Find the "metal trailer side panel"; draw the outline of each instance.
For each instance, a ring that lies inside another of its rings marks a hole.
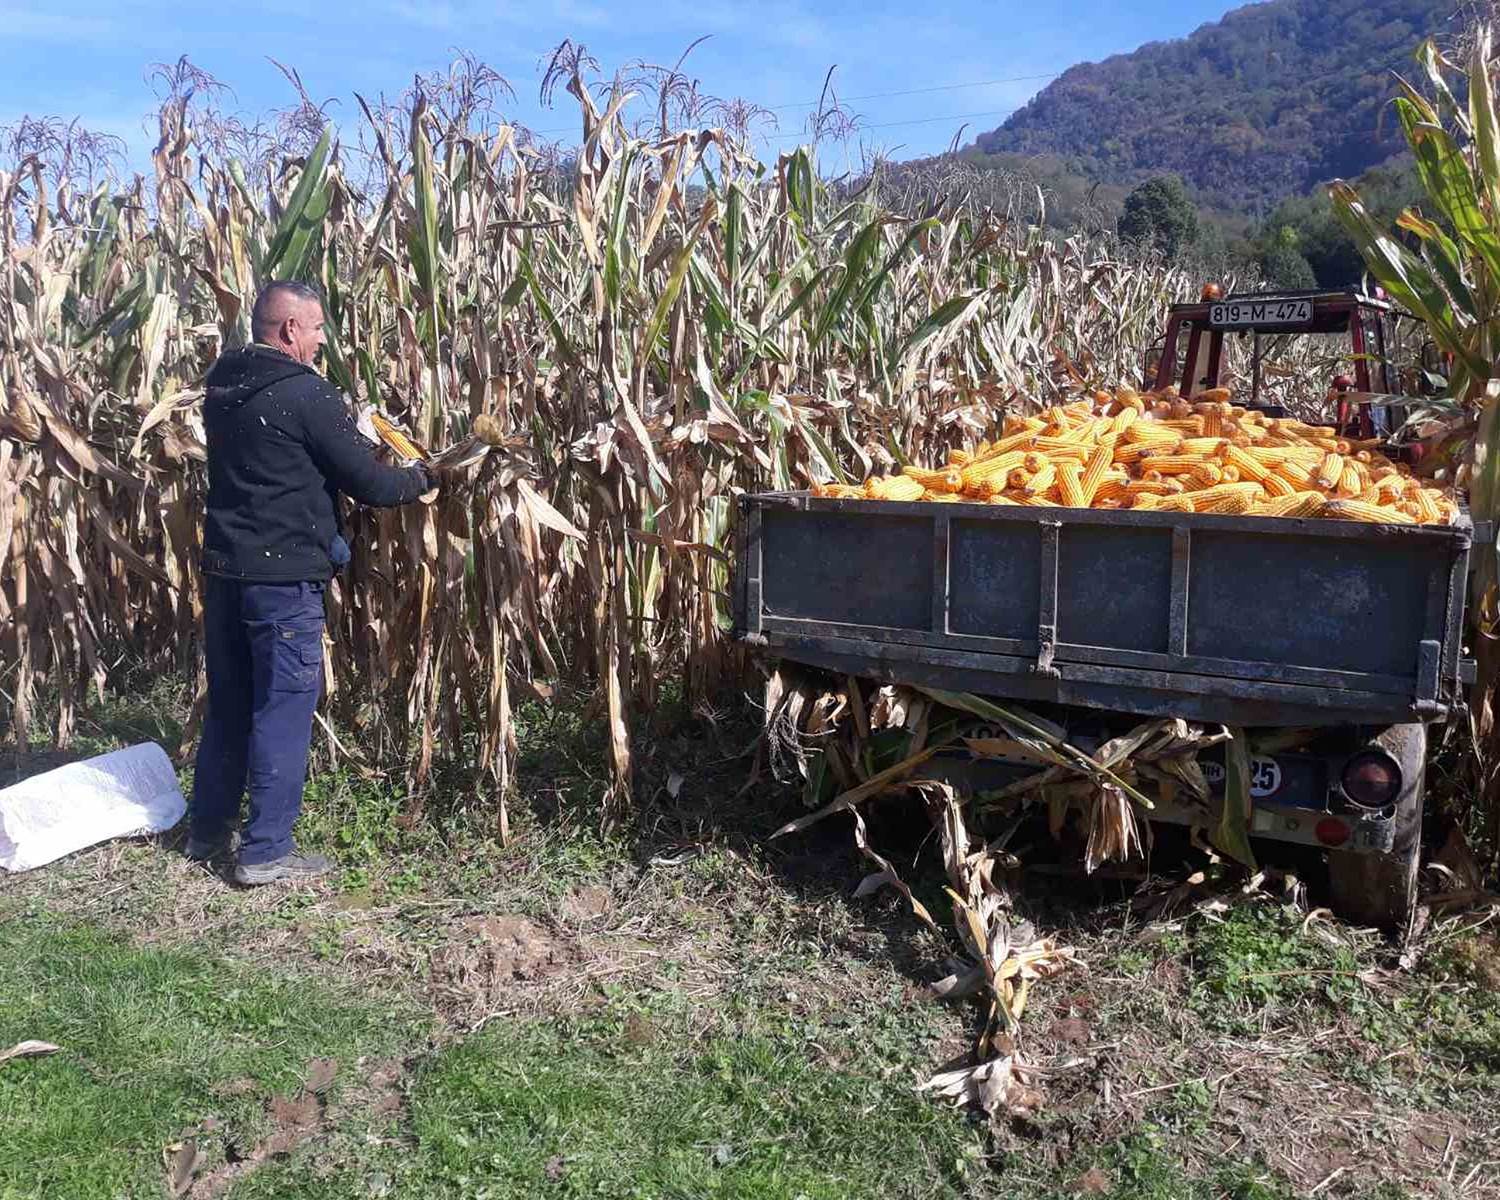
[[[1097,698],[1071,701],[1144,712],[1214,712],[1214,719],[1281,724],[1321,712],[1323,721],[1420,719],[1443,715],[1455,698],[1469,530],[1145,512],[819,500],[797,492],[744,498],[745,543],[736,586],[740,634],[797,656],[837,657],[845,670],[863,656],[870,670],[944,663],[990,680],[989,692],[1018,696],[1052,693],[1088,691]]]

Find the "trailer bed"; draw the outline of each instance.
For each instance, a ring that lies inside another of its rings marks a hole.
[[[800,491],[742,496],[734,594],[736,633],[778,657],[849,674],[991,695],[1252,725],[1381,724],[1445,718],[1461,700],[1461,633],[1472,529],[1152,512],[822,499]]]

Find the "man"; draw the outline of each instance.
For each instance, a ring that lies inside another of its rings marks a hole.
[[[204,408],[209,478],[203,556],[207,710],[196,762],[188,858],[204,862],[227,850],[247,786],[250,806],[233,878],[244,886],[313,877],[329,870],[329,860],[297,850],[290,831],[300,812],[314,715],[322,678],[325,584],[350,555],[341,533],[339,494],[368,505],[395,506],[415,500],[439,484],[439,476],[424,466],[392,467],[376,461],[373,445],[359,432],[343,399],[312,367],[325,340],[320,295],[302,283],[273,282],[261,291],[251,315],[254,344],[224,352],[207,375]]]

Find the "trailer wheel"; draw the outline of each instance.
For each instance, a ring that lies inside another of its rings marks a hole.
[[[1397,933],[1406,930],[1416,903],[1425,791],[1426,728],[1422,723],[1391,726],[1372,740],[1398,761],[1403,781],[1396,807],[1394,843],[1390,851],[1383,854],[1362,854],[1349,851],[1329,851],[1328,862],[1331,906],[1338,915],[1350,921],[1372,925]]]

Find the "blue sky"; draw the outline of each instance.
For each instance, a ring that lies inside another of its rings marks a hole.
[[[339,125],[353,125],[360,115],[351,93],[397,95],[417,73],[446,67],[455,49],[470,50],[508,78],[517,92],[513,117],[537,130],[568,130],[576,122],[566,97],[550,112],[538,105],[539,63],[564,36],[584,43],[607,71],[637,58],[669,65],[695,37],[710,34],[686,65],[710,95],[741,97],[778,110],[779,132],[765,149],[791,146],[830,66],[840,93],[864,119],[863,141],[904,157],[941,150],[969,117],[965,140],[995,125],[1048,81],[1037,76],[1156,40],[1182,36],[1235,6],[1220,0],[1052,0],[1046,3],[921,1],[915,4],[840,0],[614,0],[488,0],[281,0],[260,4],[195,4],[174,0],[0,0],[0,126],[23,114],[79,117],[87,127],[125,138],[137,163],[156,138],[142,124],[154,98],[145,77],[150,64],[185,55],[233,89],[232,106],[250,113],[288,104],[292,93],[270,58],[297,68],[315,99],[338,98],[330,113]]]

